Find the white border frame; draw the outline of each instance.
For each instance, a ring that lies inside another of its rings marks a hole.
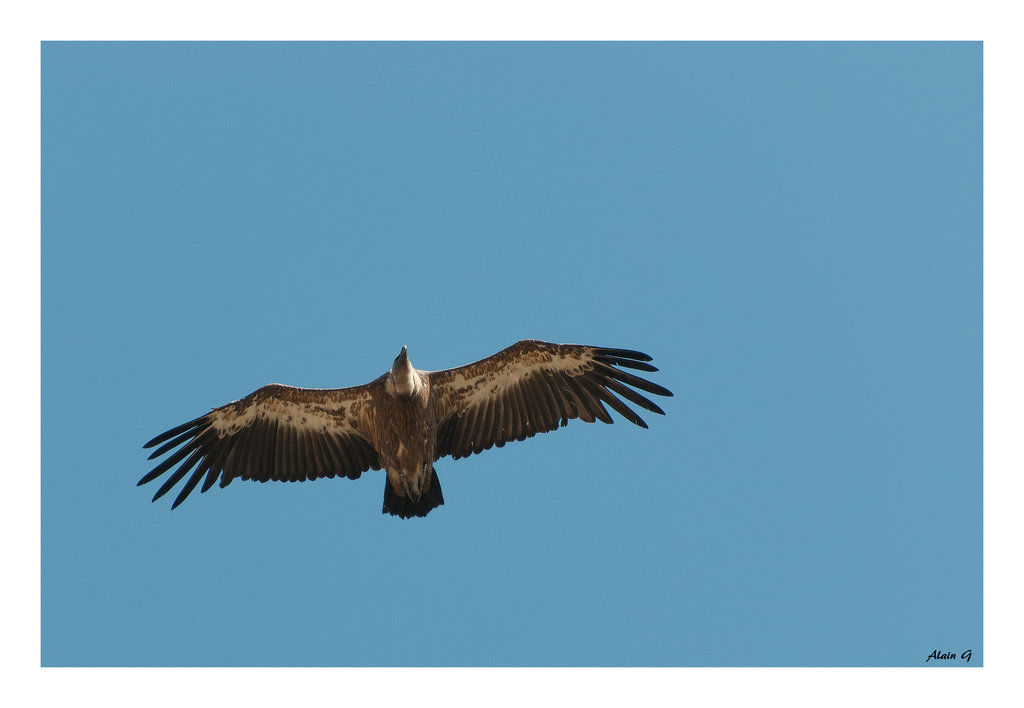
[[[1002,705],[1004,696],[1019,695],[1021,610],[1020,535],[1022,397],[1021,236],[1021,51],[1020,31],[1007,2],[794,2],[582,2],[578,1],[468,2],[240,2],[183,0],[175,3],[96,0],[89,2],[43,1],[9,8],[0,46],[4,93],[2,171],[5,258],[0,260],[7,342],[3,355],[7,384],[15,390],[0,413],[11,462],[4,471],[6,512],[0,519],[4,561],[2,656],[4,693],[21,705],[81,704],[166,706],[223,704],[255,706],[365,704],[519,706],[524,703],[576,705],[746,705],[777,701],[792,705],[862,706],[866,704],[943,706]],[[41,40],[201,40],[530,39],[613,40],[984,40],[985,84],[985,669],[79,669],[39,668],[39,480],[25,470],[39,469],[40,413],[39,72]]]

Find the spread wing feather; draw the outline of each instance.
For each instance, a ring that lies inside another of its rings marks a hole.
[[[374,386],[382,386],[383,378],[363,386],[341,389],[305,389],[273,384],[261,388],[249,395],[165,432],[146,443],[145,448],[161,446],[150,455],[150,460],[171,453],[139,481],[139,486],[155,480],[174,468],[153,497],[153,502],[163,496],[191,472],[171,507],[176,507],[203,481],[201,492],[205,492],[219,480],[222,488],[235,479],[266,481],[300,481],[339,476],[356,479],[367,469],[381,469],[378,455],[372,444],[372,418],[369,413]]]
[[[449,455],[456,459],[565,426],[570,419],[578,418],[586,422],[614,422],[605,405],[640,427],[649,426],[626,402],[655,413],[665,414],[659,406],[634,389],[661,396],[673,396],[666,388],[616,367],[624,367],[647,372],[658,371],[648,363],[652,357],[637,351],[576,345],[554,344],[533,340],[524,340],[492,356],[466,366],[428,374],[438,423],[437,458]]]

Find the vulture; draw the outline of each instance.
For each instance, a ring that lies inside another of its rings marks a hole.
[[[605,405],[639,427],[649,427],[626,402],[664,416],[664,410],[634,389],[661,396],[672,396],[670,390],[622,369],[656,372],[649,355],[632,350],[524,340],[475,363],[440,371],[423,371],[413,368],[404,345],[389,371],[365,385],[336,389],[311,389],[272,384],[154,437],[143,448],[159,446],[148,459],[171,453],[138,482],[139,486],[155,480],[174,468],[152,498],[155,502],[191,473],[170,508],[179,506],[201,481],[204,493],[218,481],[222,488],[235,479],[265,481],[300,481],[339,477],[355,479],[368,469],[387,471],[382,512],[403,518],[422,517],[445,502],[434,463],[447,455],[457,459],[563,427],[570,420],[613,422]]]

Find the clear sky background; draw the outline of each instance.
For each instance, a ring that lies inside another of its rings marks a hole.
[[[930,651],[974,651],[970,666],[982,664],[981,543],[981,44],[366,44],[46,44],[43,48],[42,663],[56,665],[923,665]],[[420,521],[381,516],[383,473],[302,484],[242,483],[192,496],[176,510],[134,483],[152,466],[140,446],[153,435],[273,381],[311,387],[355,386],[381,374],[404,344],[419,369],[467,364],[526,337],[644,350],[662,370],[650,377],[676,392],[648,429],[583,423],[465,460],[437,462],[447,504]]]

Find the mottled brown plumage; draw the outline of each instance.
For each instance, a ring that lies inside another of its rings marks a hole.
[[[492,356],[466,366],[435,372],[413,369],[404,346],[388,372],[368,384],[344,389],[306,389],[272,384],[158,436],[143,447],[160,446],[149,459],[175,451],[139,481],[139,486],[154,480],[177,466],[152,498],[155,502],[191,472],[171,508],[178,506],[202,480],[202,493],[219,481],[222,488],[236,478],[262,481],[300,481],[339,476],[355,479],[368,469],[387,471],[383,512],[403,517],[424,516],[444,501],[433,462],[448,455],[456,459],[566,425],[569,420],[613,422],[604,404],[644,429],[647,423],[622,400],[662,415],[660,407],[633,389],[670,397],[668,390],[618,367],[654,372],[648,355],[635,351],[524,340]]]

